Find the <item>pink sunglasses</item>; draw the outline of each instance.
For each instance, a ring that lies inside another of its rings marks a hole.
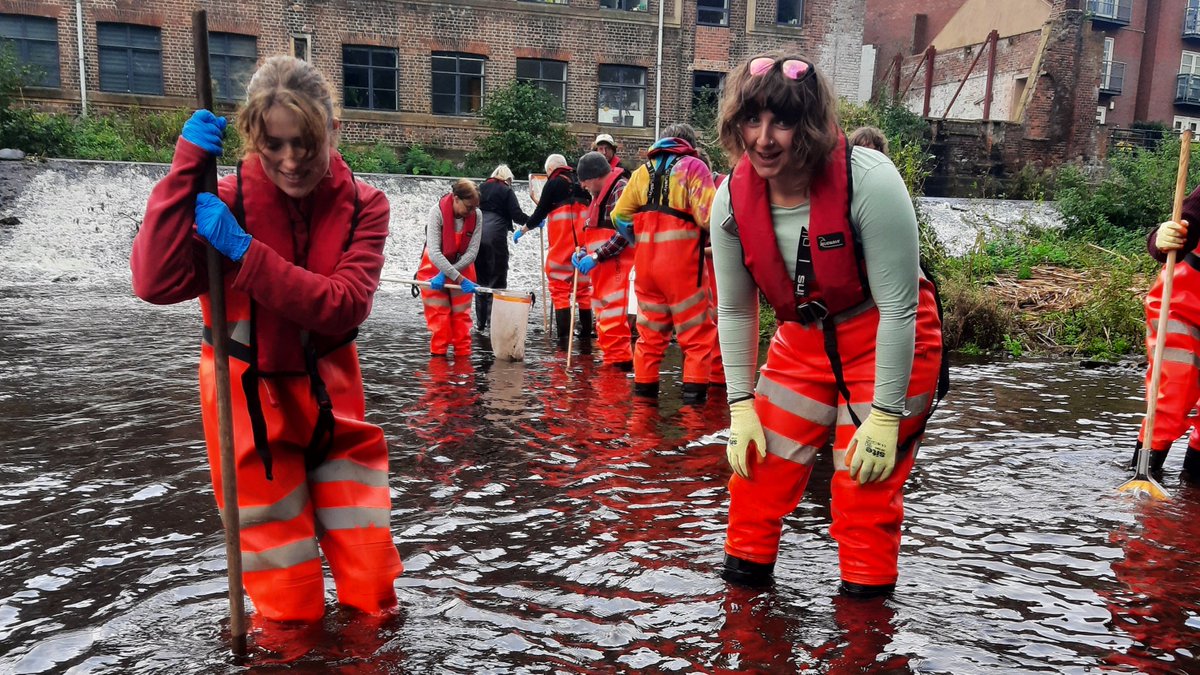
[[[769,72],[776,64],[780,65],[781,73],[786,77],[799,83],[811,75],[815,70],[809,62],[797,59],[789,59],[778,61],[770,57],[757,57],[750,62],[749,71],[752,76],[760,76]]]

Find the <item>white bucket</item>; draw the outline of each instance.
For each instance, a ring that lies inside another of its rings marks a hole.
[[[493,292],[493,298],[490,323],[490,339],[493,352],[497,359],[516,361],[523,360],[529,312],[532,304],[531,296],[527,293],[497,290]]]

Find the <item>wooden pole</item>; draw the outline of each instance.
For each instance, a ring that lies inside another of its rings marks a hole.
[[[546,260],[547,256],[544,233],[545,227],[538,228],[539,239],[541,246],[541,284],[543,301],[542,307],[544,330],[548,336],[550,330],[549,317],[547,306],[549,299],[547,291],[547,278],[545,268]]]
[[[232,652],[238,656],[246,655],[246,640],[237,482],[232,421],[228,336],[223,275],[223,256],[210,244],[207,249],[207,265],[218,413],[218,434],[223,505],[222,516],[225,532]],[[193,33],[198,108],[213,110],[213,97],[209,65],[208,34],[206,10],[200,9],[193,13]],[[203,190],[217,195],[217,171],[216,158],[210,158],[205,171]]]
[[[1173,250],[1168,252],[1163,274],[1162,296],[1157,326],[1157,336],[1151,363],[1151,375],[1147,393],[1147,408],[1143,428],[1143,440],[1137,456],[1137,463],[1134,478],[1117,488],[1121,491],[1147,494],[1154,499],[1167,499],[1167,493],[1153,478],[1149,472],[1150,455],[1153,450],[1153,432],[1155,428],[1157,404],[1169,319],[1169,313],[1173,283],[1173,274],[1178,251]],[[1172,215],[1172,221],[1179,222],[1182,217],[1182,206],[1186,192],[1192,134],[1191,130],[1184,130],[1182,137]]]
[[[577,268],[573,271],[573,278],[572,289],[570,297],[570,318],[568,336],[567,353],[566,368],[569,370],[571,366],[573,342],[574,330],[575,332],[577,287],[578,283],[579,271]]]

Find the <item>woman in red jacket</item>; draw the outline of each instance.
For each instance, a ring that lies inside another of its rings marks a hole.
[[[199,191],[207,158],[221,154],[225,120],[201,109],[186,123],[168,175],[155,186],[131,254],[134,292],[151,303],[168,304],[199,298],[206,326],[200,361],[201,408],[217,505],[223,509],[205,242],[223,254],[243,570],[246,589],[260,616],[273,620],[317,621],[326,608],[319,547],[331,567],[340,603],[371,613],[392,610],[397,603],[393,583],[403,568],[391,535],[386,443],[381,429],[364,421],[364,395],[355,342],[358,326],[367,318],[380,276],[390,205],[380,191],[358,182],[335,149],[339,125],[326,79],[311,64],[289,57],[273,57],[265,62],[251,79],[237,122],[248,151],[235,174],[220,180],[219,196]]]

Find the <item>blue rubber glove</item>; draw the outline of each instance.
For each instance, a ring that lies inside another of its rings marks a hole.
[[[464,293],[474,294],[478,288],[477,284],[468,278],[464,277],[459,281],[461,289]]]
[[[579,272],[585,275],[589,274],[597,265],[596,258],[582,250],[572,255],[572,263]]]
[[[223,137],[227,122],[226,117],[218,117],[206,109],[202,109],[194,112],[190,119],[184,124],[181,135],[184,139],[197,146],[214,156],[220,156],[223,151]]]
[[[439,291],[445,290],[444,288],[446,281],[446,277],[444,272],[440,272],[430,280],[430,287],[432,290]]]
[[[523,227],[514,231],[512,238],[514,244],[518,243],[523,234],[526,232],[526,228]]]
[[[221,253],[234,262],[240,261],[254,239],[244,231],[228,207],[216,194],[202,192],[197,195],[195,211],[196,232]]]

